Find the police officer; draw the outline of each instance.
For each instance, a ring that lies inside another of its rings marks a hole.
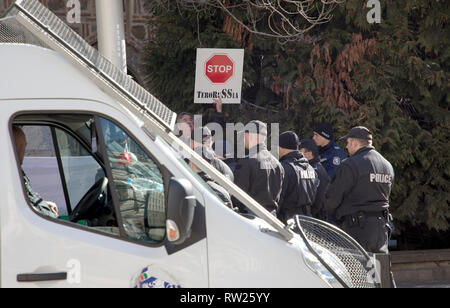
[[[285,223],[296,215],[301,215],[312,216],[312,206],[315,200],[317,189],[319,185],[319,180],[315,171],[308,161],[298,149],[299,140],[297,135],[291,131],[283,132],[279,137],[279,153],[280,161],[283,167],[285,174],[282,186],[282,190],[280,198],[278,213],[278,218]]]
[[[320,162],[320,158],[318,148],[314,141],[311,139],[302,139],[299,146],[301,152],[309,162],[316,172],[318,176],[319,181],[319,185],[317,189],[316,197],[314,203],[312,207],[312,216],[318,219],[327,220],[327,215],[325,209],[325,194],[327,190],[330,183],[330,179],[327,172],[323,166]]]
[[[372,145],[372,134],[367,128],[359,126],[351,129],[347,135],[341,139],[347,142],[347,149],[351,157],[347,159],[339,166],[326,194],[326,210],[335,217],[341,228],[359,242],[363,248],[372,253],[388,253],[389,223],[390,216],[388,211],[389,205],[389,198],[394,178],[394,172],[392,166],[382,155],[378,153]]]
[[[281,192],[281,188],[284,175],[284,170],[279,162],[267,149],[266,143],[267,133],[267,125],[259,121],[253,120],[246,125],[244,130],[238,133],[238,137],[243,136],[245,148],[248,150],[249,155],[243,158],[238,158],[234,173],[234,181],[236,185],[246,192],[257,202],[274,215],[276,215]],[[233,197],[232,201],[235,206],[238,206],[241,212],[247,212],[243,204]]]
[[[337,167],[338,167],[343,160],[347,158],[345,151],[336,144],[333,138],[333,129],[331,125],[327,123],[322,123],[315,128],[313,134],[313,139],[318,147],[321,160],[320,161],[323,166],[331,179],[333,178]]]

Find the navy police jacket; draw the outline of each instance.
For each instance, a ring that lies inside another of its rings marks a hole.
[[[344,150],[337,145],[332,138],[327,146],[323,147],[319,147],[319,154],[321,158],[320,162],[327,172],[330,178],[333,179],[337,168],[341,163],[347,156]]]
[[[282,186],[282,190],[280,198],[278,216],[284,222],[295,215],[306,215],[311,216],[311,209],[315,201],[317,189],[319,185],[319,180],[316,172],[313,167],[309,164],[308,160],[299,151],[295,151],[283,156],[280,160],[284,170],[285,174]]]
[[[330,179],[328,174],[320,162],[319,157],[313,159],[309,162],[316,172],[318,176],[319,181],[319,185],[317,189],[316,197],[312,209],[312,214],[314,218],[325,220],[327,216],[325,210],[325,194],[327,190],[330,183]]]
[[[351,157],[347,159],[339,166],[326,194],[326,211],[333,216],[340,221],[343,217],[361,212],[380,212],[389,208],[389,198],[394,178],[394,173],[392,165],[380,154],[371,146],[367,146],[360,149]]]

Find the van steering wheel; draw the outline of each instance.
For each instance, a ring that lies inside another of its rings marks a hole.
[[[107,193],[107,189],[108,181],[107,177],[103,177],[103,178],[97,181],[82,198],[72,212],[69,217],[69,221],[77,223],[76,222],[83,219],[90,218],[88,216],[96,203],[105,197]]]

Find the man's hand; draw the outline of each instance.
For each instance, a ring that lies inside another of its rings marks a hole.
[[[56,204],[54,202],[46,201],[48,205],[49,205],[51,210],[54,214],[58,215],[58,208]]]
[[[216,106],[216,110],[218,113],[222,113],[222,105],[223,107],[222,99],[220,98],[216,99],[213,99],[213,104],[217,105]]]

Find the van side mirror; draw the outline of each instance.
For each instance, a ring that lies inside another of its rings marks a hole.
[[[171,178],[169,183],[168,194],[168,202],[166,224],[166,233],[168,241],[177,244],[181,244],[190,237],[196,204],[196,199],[193,193],[193,188],[191,183],[185,179],[181,179]]]

